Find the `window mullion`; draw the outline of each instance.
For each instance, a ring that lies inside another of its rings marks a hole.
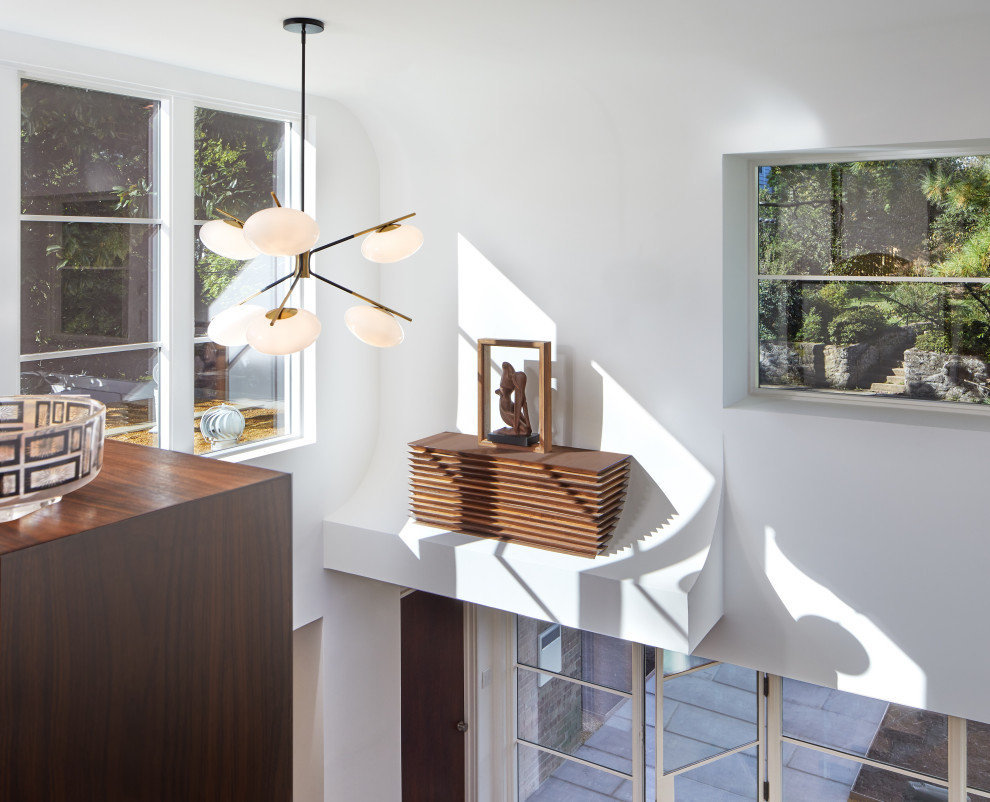
[[[948,715],[948,802],[967,802],[967,723],[965,719]]]
[[[162,404],[162,447],[190,453],[193,449],[194,419],[194,378],[193,361],[194,307],[193,230],[194,206],[194,103],[187,98],[174,98],[165,106],[168,117],[162,124],[162,216],[165,222],[162,227],[161,339],[163,344],[161,356]]]
[[[763,795],[768,802],[782,802],[783,797],[782,792],[782,678],[777,675],[767,674],[766,716],[766,732],[765,736],[766,752],[766,786],[769,790],[769,795]]]
[[[657,802],[674,802],[675,775],[666,775],[664,771],[664,680],[664,650],[659,648],[656,651],[656,715],[655,724],[656,740],[655,779],[656,783],[655,796]]]
[[[631,680],[631,686],[633,702],[632,707],[632,724],[633,750],[632,755],[633,799],[639,802],[645,802],[645,772],[646,756],[645,752],[646,742],[645,706],[646,702],[644,648],[640,643],[632,643],[631,661],[633,668]]]

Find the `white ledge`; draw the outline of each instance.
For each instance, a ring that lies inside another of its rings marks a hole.
[[[408,521],[399,532],[384,532],[328,521],[324,525],[324,567],[574,627],[685,652],[691,651],[722,615],[722,567],[720,538],[715,538],[717,499],[684,526],[672,517],[664,527],[611,554],[590,559],[436,529]]]

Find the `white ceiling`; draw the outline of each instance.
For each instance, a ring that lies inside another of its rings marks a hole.
[[[693,2],[666,0],[423,0],[413,3],[390,0],[309,0],[277,5],[265,0],[171,0],[167,3],[127,0],[46,0],[40,3],[9,0],[0,9],[0,29],[85,45],[287,88],[299,86],[299,39],[281,30],[282,18],[305,15],[326,20],[326,32],[310,39],[308,79],[311,93],[348,100],[376,94],[392,95],[398,87],[415,94],[429,87],[400,85],[408,77],[479,74],[488,84],[503,70],[518,75],[534,69],[577,70],[606,66],[616,60],[629,66],[644,62],[676,72],[679,60],[690,56],[698,46],[749,53],[754,60],[789,53],[800,56],[802,41],[834,38],[839,52],[845,35],[896,34],[897,30],[939,29],[941,38],[923,58],[938,58],[939,47],[952,48],[945,31],[989,28],[990,4],[983,0],[832,0],[829,4],[773,0],[699,0]]]

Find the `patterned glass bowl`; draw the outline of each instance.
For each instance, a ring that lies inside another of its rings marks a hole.
[[[11,521],[59,501],[64,495],[85,485],[97,476],[102,466],[106,408],[102,403],[85,396],[59,395],[0,396],[0,521]]]

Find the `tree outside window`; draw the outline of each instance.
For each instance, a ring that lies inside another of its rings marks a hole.
[[[990,397],[990,156],[969,156],[920,159],[761,166],[757,194],[759,386],[764,387],[829,391],[864,395],[984,404]]]

